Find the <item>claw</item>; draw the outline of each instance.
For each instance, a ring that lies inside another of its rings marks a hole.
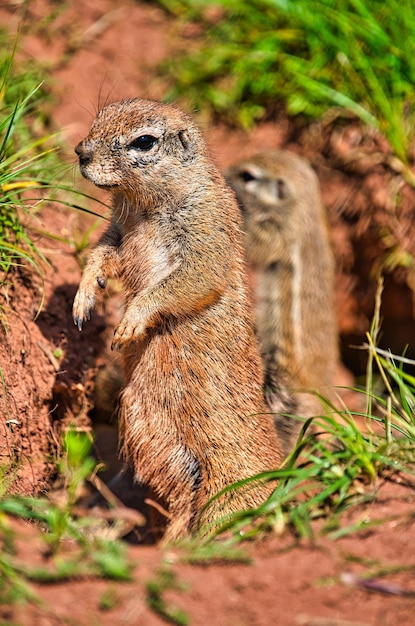
[[[82,318],[78,316],[74,321],[77,326],[79,331],[82,331]]]

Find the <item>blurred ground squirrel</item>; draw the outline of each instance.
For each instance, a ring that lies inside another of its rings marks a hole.
[[[279,441],[274,426],[263,399],[263,372],[254,332],[244,265],[239,211],[234,196],[209,158],[202,135],[190,117],[174,107],[149,100],[133,99],[110,104],[100,111],[87,136],[76,148],[82,175],[99,187],[111,190],[113,201],[112,222],[89,256],[73,306],[74,321],[81,330],[109,277],[119,276],[125,288],[125,314],[114,333],[113,346],[122,350],[126,379],[120,402],[120,417],[123,434],[123,453],[134,466],[136,479],[149,485],[168,506],[170,519],[165,538],[171,540],[197,528],[200,523],[211,522],[226,513],[260,504],[272,488],[268,484],[230,493],[218,500],[200,516],[203,507],[214,494],[231,483],[251,475],[278,467],[281,457]]]
[[[308,162],[291,152],[269,150],[239,162],[227,169],[226,178],[236,193],[244,217],[245,243],[247,258],[255,273],[256,325],[265,372],[265,381],[268,402],[273,411],[290,413],[304,417],[320,414],[322,408],[317,396],[301,392],[308,390],[328,395],[333,382],[338,356],[338,338],[336,324],[334,296],[335,263],[329,240],[329,233],[317,177]],[[293,446],[301,423],[276,415],[276,423],[286,453]]]

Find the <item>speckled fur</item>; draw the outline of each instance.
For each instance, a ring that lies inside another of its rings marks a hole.
[[[112,222],[90,255],[72,310],[75,322],[81,329],[108,277],[119,276],[125,288],[125,314],[114,334],[113,346],[122,350],[127,383],[121,397],[121,422],[124,454],[134,466],[137,480],[144,482],[168,505],[170,517],[165,540],[174,539],[215,520],[230,511],[258,505],[271,490],[269,484],[236,491],[216,501],[201,514],[203,508],[211,497],[230,483],[278,466],[281,458],[279,439],[263,399],[263,372],[254,334],[251,310],[247,292],[238,209],[233,195],[208,157],[202,136],[192,119],[173,106],[147,100],[133,99],[110,104],[99,113],[86,139],[77,146],[82,174],[98,186],[111,189],[113,200]],[[152,149],[142,151],[130,145],[143,134],[158,139]]]
[[[226,172],[227,180],[235,191],[243,213],[247,259],[256,273],[256,324],[264,367],[268,402],[276,413],[286,412],[306,417],[321,414],[321,405],[317,397],[303,391],[316,391],[329,396],[339,352],[334,301],[334,257],[330,246],[328,226],[316,175],[307,161],[289,151],[279,150],[260,153],[237,163]],[[292,447],[300,425],[297,421],[277,415],[276,420],[286,453]]]

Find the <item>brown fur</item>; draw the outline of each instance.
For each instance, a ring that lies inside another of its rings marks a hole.
[[[233,195],[208,157],[201,133],[189,117],[174,107],[147,100],[135,99],[111,104],[100,111],[86,139],[76,147],[82,174],[98,186],[111,189],[113,200],[112,222],[90,255],[73,307],[74,320],[80,328],[89,315],[97,296],[109,277],[117,276],[122,280],[125,291],[125,315],[115,331],[113,345],[122,350],[126,376],[126,386],[121,397],[121,420],[124,454],[133,464],[137,480],[147,483],[167,505],[171,519],[166,536],[170,541],[230,511],[258,505],[270,491],[270,487],[258,485],[233,492],[218,500],[201,515],[202,509],[213,495],[234,481],[277,467],[280,461],[280,447],[276,432],[263,400],[261,361],[257,349],[247,292],[238,209]],[[151,148],[137,147],[138,137],[151,136],[157,140]]]
[[[245,243],[248,262],[256,272],[257,330],[264,365],[269,404],[275,412],[291,412],[304,418],[320,414],[322,406],[317,397],[303,391],[316,391],[328,396],[333,380],[338,354],[338,345],[334,301],[334,257],[330,246],[327,222],[316,175],[307,161],[286,150],[263,152],[238,163],[227,170],[226,177],[238,196],[244,218]],[[292,447],[301,424],[291,419],[277,416],[276,421],[286,452]]]

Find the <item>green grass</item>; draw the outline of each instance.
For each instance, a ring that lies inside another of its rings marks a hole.
[[[80,490],[92,473],[96,464],[90,455],[92,442],[86,433],[69,430],[64,437],[64,452],[58,466],[64,484],[63,495],[57,503],[49,498],[33,498],[7,495],[7,479],[3,477],[0,483],[0,604],[9,604],[21,600],[35,601],[36,597],[30,587],[30,581],[45,582],[53,582],[82,577],[103,577],[118,580],[130,580],[132,567],[126,556],[126,546],[118,540],[104,538],[101,524],[86,511],[83,516],[75,515],[75,506]],[[11,523],[11,517],[29,520],[36,523],[34,534],[43,544],[43,566],[35,567],[20,560],[16,553],[15,543],[18,535]],[[68,551],[68,540],[71,546]]]
[[[0,268],[4,276],[14,266],[24,263],[30,264],[40,273],[39,261],[44,259],[27,233],[24,223],[25,218],[33,208],[26,199],[30,191],[41,188],[45,172],[49,166],[53,149],[44,147],[48,141],[48,137],[35,138],[29,132],[34,103],[38,105],[42,98],[40,86],[28,88],[28,76],[24,73],[16,75],[13,72],[13,59],[14,51],[10,52],[5,48],[0,59]]]
[[[156,577],[146,583],[146,597],[147,603],[150,608],[167,622],[179,626],[185,626],[190,623],[189,618],[186,613],[179,608],[170,604],[164,597],[164,592],[170,590],[175,590],[182,591],[186,590],[187,585],[178,581],[174,572],[168,566],[164,566],[158,571]]]
[[[65,180],[69,168],[59,160],[58,137],[48,131],[46,121],[51,97],[41,83],[36,68],[30,70],[14,63],[14,49],[5,34],[0,31],[0,215],[0,286],[14,282],[10,273],[22,267],[33,269],[42,279],[47,260],[35,243],[38,233],[36,217],[44,203],[48,202],[82,211],[98,217],[97,213],[74,202],[74,195],[88,201],[97,200],[72,188]],[[77,253],[84,248],[90,230],[80,240],[72,242]],[[52,233],[40,233],[54,238],[58,237]]]
[[[355,525],[346,530],[341,525],[342,514],[351,507],[375,499],[379,480],[400,472],[415,476],[415,377],[404,370],[404,365],[415,366],[415,362],[378,349],[376,343],[380,330],[380,307],[382,286],[380,281],[376,303],[376,309],[367,345],[368,359],[366,389],[356,389],[366,406],[365,412],[353,414],[344,407],[340,410],[326,401],[326,414],[306,421],[294,450],[280,469],[241,481],[224,490],[228,491],[256,480],[276,482],[276,487],[268,499],[258,508],[237,513],[221,520],[215,528],[202,529],[202,533],[210,537],[230,531],[237,540],[260,536],[269,532],[280,533],[288,529],[297,537],[314,537],[315,521],[319,519],[318,532],[336,537],[347,532],[356,532],[360,527]],[[382,393],[376,391],[381,380],[384,384]],[[310,424],[315,430],[310,434]],[[360,528],[367,528],[365,521]]]
[[[206,110],[248,128],[257,120],[273,113],[282,105],[290,115],[300,115],[306,120],[321,118],[331,107],[350,112],[368,125],[380,131],[388,140],[394,153],[405,165],[408,161],[415,124],[415,99],[413,87],[415,80],[415,5],[410,1],[352,0],[260,0],[253,2],[247,0],[160,0],[160,4],[184,22],[194,21],[202,28],[197,41],[184,39],[181,52],[162,66],[163,73],[170,78],[171,86],[168,99],[185,98],[196,108]]]
[[[284,467],[256,478],[262,481],[278,481],[272,494],[259,508],[240,512],[222,520],[212,534],[220,534],[229,530],[237,540],[257,537],[270,532],[279,534],[288,529],[297,537],[313,538],[316,527],[314,522],[319,519],[318,533],[331,534],[333,538],[346,532],[341,525],[341,515],[352,506],[364,503],[376,498],[378,481],[383,477],[400,472],[414,474],[415,462],[415,422],[412,413],[407,410],[408,405],[412,407],[415,389],[413,377],[409,383],[406,376],[392,358],[383,359],[378,356],[385,377],[399,383],[401,398],[390,404],[390,396],[374,396],[370,399],[376,404],[379,416],[364,414],[358,415],[337,411],[313,420],[317,432],[310,435],[302,434],[300,441]],[[383,427],[383,433],[371,428],[371,421]],[[349,527],[348,533],[360,530],[358,526]],[[235,484],[232,488],[245,485],[249,480]],[[365,521],[360,528],[367,528]]]

